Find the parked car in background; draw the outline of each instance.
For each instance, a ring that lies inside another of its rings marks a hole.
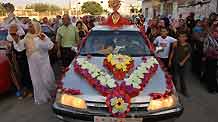
[[[10,42],[6,41],[6,36],[7,38],[8,31],[4,29],[0,29],[0,94],[7,92],[10,89],[11,85],[12,81],[11,83],[10,68],[10,63],[7,55],[10,53],[8,47],[9,43]]]

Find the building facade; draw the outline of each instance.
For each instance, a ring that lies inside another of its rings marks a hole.
[[[218,0],[142,0],[142,12],[144,16],[148,18],[152,18],[160,15],[161,16],[166,16],[170,15],[174,18],[176,18],[181,14],[185,17],[189,15],[190,12],[194,12],[196,15],[196,17],[203,16],[208,17],[210,13],[214,12],[218,13]]]
[[[186,1],[184,0],[142,0],[142,12],[145,17],[149,18],[153,18],[157,16],[167,16],[169,15],[173,17],[177,17],[178,15],[178,6],[182,1]]]
[[[208,17],[210,13],[214,12],[218,13],[218,0],[188,0],[190,1],[185,1],[187,2],[183,5],[180,5],[178,8],[179,15],[180,14],[184,15],[182,16],[187,16],[190,12],[194,12],[196,16],[197,17],[201,16]]]

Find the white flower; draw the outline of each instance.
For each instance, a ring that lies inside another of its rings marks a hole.
[[[105,83],[106,85],[106,81],[107,81],[105,77],[101,75],[98,77],[97,76],[97,81],[98,79],[101,83]]]
[[[139,67],[138,70],[143,73],[145,72],[145,68]]]
[[[99,74],[98,72],[95,72],[90,75],[94,78],[95,78],[100,75]]]
[[[99,80],[101,84],[102,85],[106,87],[107,85],[109,88],[113,88],[116,87],[116,81],[111,78],[111,76],[102,71],[98,68],[97,67],[96,65],[89,63],[86,59],[82,58],[78,58],[77,61],[79,65],[80,65],[82,69],[87,69],[89,74],[92,74],[90,75],[94,78],[98,78],[96,79]]]
[[[77,61],[79,65],[83,65],[85,63],[85,59],[83,58],[79,58],[75,61]]]
[[[81,67],[83,69],[87,69],[87,64],[82,64]]]
[[[154,64],[159,64],[157,60],[153,57],[152,56],[149,60],[149,62],[152,62]]]
[[[115,98],[113,98],[110,100],[112,108],[112,113],[115,114],[119,112],[122,113],[126,111],[127,111],[128,107],[128,103],[125,103],[123,99],[121,98],[113,97]]]
[[[115,106],[117,99],[117,97],[115,97],[110,100],[111,104],[111,106]]]
[[[135,72],[137,77],[140,78],[144,78],[144,73],[139,70],[136,70]]]
[[[158,63],[156,59],[152,57],[153,58],[149,58],[146,62],[141,63],[137,69],[132,73],[128,79],[125,79],[127,85],[131,85],[135,88],[139,89],[140,87],[141,82],[142,84],[142,79],[143,79],[146,72],[147,74],[149,70],[152,66],[153,68],[155,64],[159,64]]]
[[[132,83],[133,87],[133,88],[140,89],[140,85],[137,83]]]
[[[107,84],[109,88],[113,88],[116,87],[115,81],[113,80],[109,81],[108,80]]]
[[[134,89],[135,88],[140,88],[140,85],[138,85],[142,83],[142,80],[140,79],[141,78],[136,75],[131,75],[129,79],[126,80],[126,84],[128,85],[132,85]],[[144,78],[144,75],[143,76]]]
[[[139,68],[146,69],[147,69],[147,64],[146,63],[142,63]]]
[[[151,69],[150,68],[154,65],[151,61],[150,63],[150,59],[146,64],[147,68]]]
[[[159,64],[159,63],[154,57],[153,60],[154,64]]]

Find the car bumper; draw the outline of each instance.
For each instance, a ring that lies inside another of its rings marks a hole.
[[[52,107],[54,112],[60,120],[61,119],[70,122],[76,119],[77,120],[94,121],[94,116],[109,117],[111,116],[110,113],[101,111],[102,110],[97,111],[87,110],[82,110],[70,108],[70,109],[56,103],[54,103]],[[130,112],[127,117],[128,118],[143,118],[143,121],[155,122],[165,120],[174,119],[179,117],[183,112],[183,106],[181,105],[177,105],[176,107],[166,110],[164,110],[156,112],[149,113],[149,112],[138,111],[137,113]]]

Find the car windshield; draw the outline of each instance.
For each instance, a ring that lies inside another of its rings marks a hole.
[[[133,56],[142,56],[149,55],[151,54],[149,49],[144,40],[142,36],[139,32],[135,31],[93,31],[89,36],[85,44],[81,49],[80,54],[83,55],[88,55],[88,54],[92,55],[96,55],[103,56],[107,55],[111,53],[116,53],[128,55]]]

